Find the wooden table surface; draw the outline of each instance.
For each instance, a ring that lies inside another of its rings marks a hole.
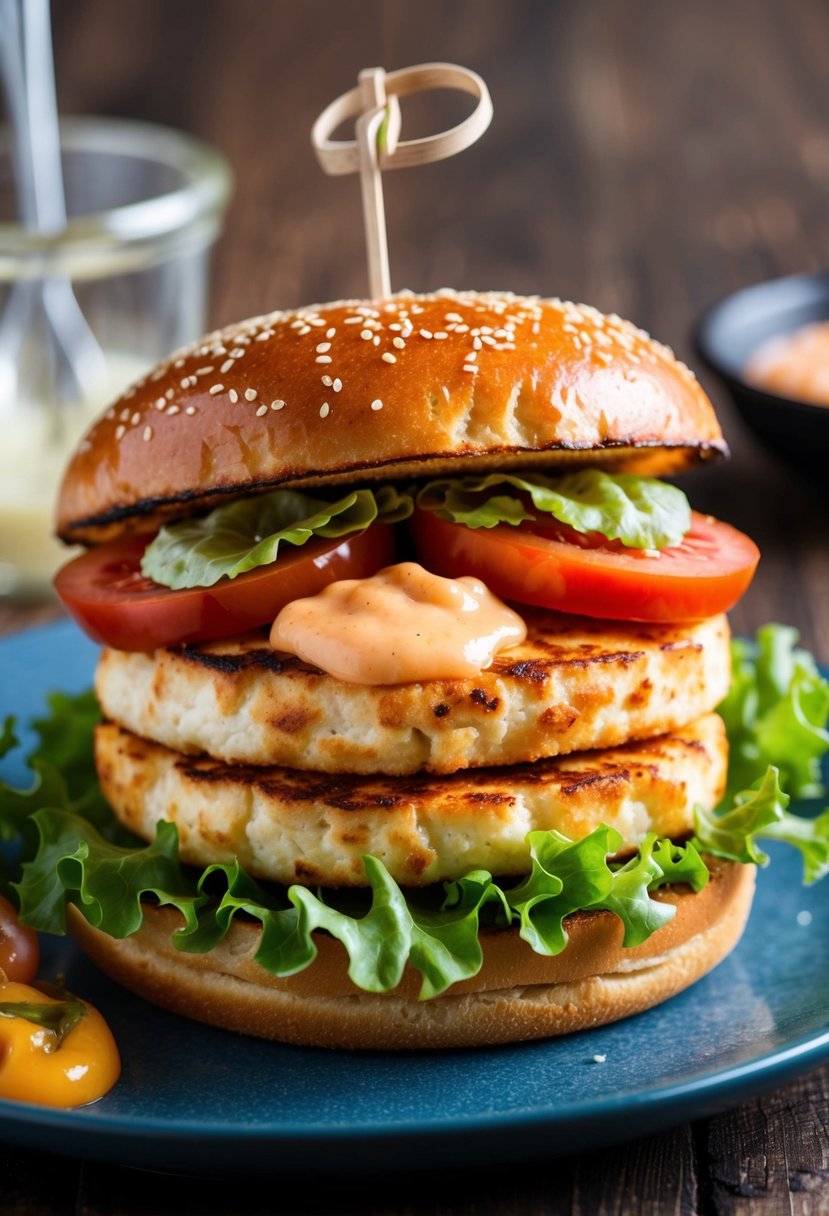
[[[359,69],[447,59],[481,72],[495,100],[495,121],[480,143],[451,161],[385,176],[393,287],[428,290],[444,286],[508,289],[581,300],[631,318],[696,365],[690,332],[702,309],[735,287],[778,274],[823,268],[829,260],[829,7],[821,0],[695,0],[443,0],[281,3],[252,0],[60,0],[54,7],[59,99],[62,111],[140,117],[190,130],[222,149],[235,168],[236,190],[214,263],[210,326],[271,309],[367,292],[358,181],[323,176],[309,147],[309,128],[323,106],[354,83]],[[278,1179],[269,1180],[264,1200],[244,1186],[166,1178],[0,1146],[0,1212],[20,1215],[285,1212],[531,1216],[557,1212],[829,1213],[829,1068],[733,1111],[644,1140],[572,1159],[404,1178],[311,1179],[288,1201]],[[756,582],[731,617],[735,631],[748,632],[769,619],[790,622],[822,662],[829,662],[829,550],[826,489],[783,465],[758,445],[715,383],[701,371],[732,448],[730,463],[687,476],[684,486],[697,507],[722,516],[754,535],[764,553]],[[467,112],[465,101],[437,95],[404,111],[407,136],[447,125]],[[56,605],[0,603],[0,632],[58,616]]]

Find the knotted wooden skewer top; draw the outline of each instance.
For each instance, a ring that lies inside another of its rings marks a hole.
[[[388,253],[381,176],[383,170],[410,167],[443,159],[466,149],[481,136],[490,124],[493,108],[487,87],[480,76],[468,69],[451,64],[430,63],[386,73],[382,68],[365,69],[360,73],[358,86],[332,102],[318,117],[312,128],[311,140],[321,167],[332,176],[360,171],[371,296],[381,299],[391,294]],[[399,98],[417,92],[436,88],[457,89],[475,96],[478,103],[472,114],[459,124],[439,134],[408,141],[400,141],[401,120]],[[356,119],[356,138],[352,141],[332,140],[331,135],[342,123],[351,118]]]

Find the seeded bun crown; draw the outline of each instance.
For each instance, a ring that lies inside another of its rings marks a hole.
[[[442,291],[431,295],[400,294],[383,301],[347,301],[260,316],[214,333],[174,356],[125,392],[88,433],[68,466],[57,505],[57,532],[65,541],[91,543],[209,507],[222,499],[281,485],[304,486],[452,474],[490,468],[549,468],[579,460],[662,476],[727,451],[712,405],[690,371],[666,348],[626,321],[582,305],[509,294]]]

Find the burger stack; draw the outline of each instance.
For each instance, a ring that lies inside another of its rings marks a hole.
[[[588,617],[503,596],[525,631],[474,673],[382,682],[350,681],[270,642],[270,619],[236,633],[148,649],[103,648],[95,681],[104,719],[96,734],[96,762],[104,795],[120,821],[138,837],[152,841],[160,820],[175,824],[185,866],[237,863],[266,889],[298,886],[343,897],[369,887],[365,857],[377,858],[401,891],[416,895],[482,870],[505,886],[521,883],[532,870],[531,833],[553,831],[576,843],[606,825],[621,863],[651,835],[685,843],[694,833],[694,807],[716,808],[726,787],[727,741],[716,708],[730,687],[729,627],[724,612],[684,622],[605,619],[600,603]],[[501,294],[441,293],[375,302],[349,301],[258,318],[210,336],[161,367],[113,407],[86,438],[68,469],[58,509],[63,538],[96,546],[133,531],[147,537],[167,521],[205,514],[219,503],[284,487],[333,497],[354,486],[394,485],[401,492],[430,479],[510,469],[554,473],[581,464],[668,474],[725,450],[711,405],[689,371],[638,329],[580,306]],[[261,926],[242,912],[210,953],[181,952],[172,941],[180,913],[150,900],[139,933],[115,941],[73,913],[73,930],[98,963],[134,990],[184,1015],[262,1037],[333,1047],[392,1048],[480,1045],[566,1033],[644,1010],[696,981],[730,951],[742,933],[753,893],[753,867],[722,864],[703,891],[680,885],[657,892],[677,913],[641,945],[622,946],[623,922],[610,912],[583,910],[566,919],[567,948],[554,955],[540,953],[496,917],[483,923],[481,969],[431,999],[420,999],[422,978],[411,965],[389,992],[366,992],[350,979],[347,952],[331,934],[314,932],[315,959],[296,974],[275,976],[255,961]],[[382,564],[431,565],[405,522],[388,525]],[[438,561],[440,577],[471,574]],[[388,634],[388,650],[408,644],[399,631]]]

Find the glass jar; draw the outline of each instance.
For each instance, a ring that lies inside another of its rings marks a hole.
[[[175,349],[199,338],[205,331],[211,250],[221,230],[233,178],[226,160],[212,148],[182,132],[136,121],[93,117],[69,119],[61,122],[61,149],[68,224],[57,234],[32,233],[19,223],[9,143],[0,141],[0,596],[41,597],[51,595],[51,575],[72,553],[52,535],[55,497],[66,460],[89,425],[127,387]],[[92,338],[81,397],[67,389],[67,366],[50,334],[48,291],[72,293]]]

